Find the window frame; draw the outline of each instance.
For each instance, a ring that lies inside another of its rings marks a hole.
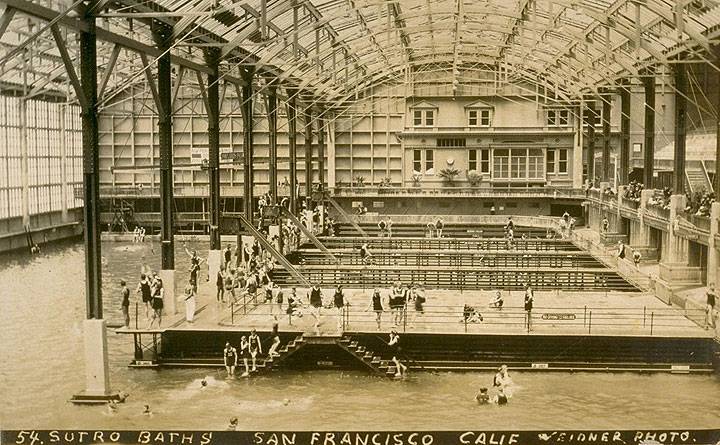
[[[467,126],[473,128],[487,128],[491,127],[492,123],[492,117],[493,111],[491,108],[479,107],[474,107],[467,110]],[[473,125],[472,120],[476,121]],[[473,118],[472,114],[476,114]]]
[[[413,128],[431,128],[435,127],[436,114],[435,113],[436,110],[432,108],[417,108],[413,110]]]
[[[570,110],[559,108],[550,108],[546,109],[545,118],[545,123],[546,127],[566,128],[571,126]]]

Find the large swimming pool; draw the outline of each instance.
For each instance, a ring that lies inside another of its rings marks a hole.
[[[247,380],[226,381],[220,371],[203,369],[137,370],[126,368],[133,352],[129,337],[109,334],[112,388],[130,393],[129,400],[111,415],[104,406],[77,407],[66,401],[84,385],[81,324],[85,313],[84,288],[84,258],[81,244],[73,243],[47,249],[36,258],[24,254],[6,255],[0,262],[0,311],[2,318],[0,325],[0,399],[0,424],[2,428],[100,428],[133,429],[145,428],[224,429],[230,417],[238,416],[241,429],[356,429],[463,429],[468,428],[517,429],[704,428],[720,427],[720,378],[716,375],[564,373],[513,373],[518,388],[507,407],[477,406],[472,399],[477,387],[491,383],[491,373],[416,373],[404,381],[385,380],[357,372],[282,372]],[[141,262],[157,267],[160,261],[159,246],[103,243],[103,270],[106,316],[112,324],[120,321],[117,281],[124,277],[134,286]],[[187,257],[178,245],[177,270],[187,271]],[[154,413],[152,419],[141,414],[143,404],[149,404]],[[199,382],[205,376],[209,384],[203,389]]]

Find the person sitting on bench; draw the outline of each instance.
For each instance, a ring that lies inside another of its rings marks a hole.
[[[463,317],[459,322],[466,323],[471,323],[482,322],[483,318],[480,312],[478,312],[476,308],[465,303],[463,309]]]

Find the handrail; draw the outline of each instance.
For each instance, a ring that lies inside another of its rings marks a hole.
[[[351,224],[356,231],[364,238],[368,237],[367,233],[358,225],[354,218],[347,213],[336,201],[329,196],[324,197],[344,219]]]
[[[263,247],[279,262],[283,265],[286,270],[296,279],[308,287],[312,287],[310,283],[286,258],[276,250],[272,244],[268,242],[262,234],[242,215],[236,215],[235,218],[237,218]]]
[[[585,199],[585,193],[583,189],[569,188],[533,187],[529,186],[517,187],[497,187],[477,186],[473,187],[457,186],[433,187],[419,186],[415,187],[397,186],[387,186],[368,185],[359,187],[355,186],[337,186],[330,189],[333,196],[356,195],[372,195],[379,194],[394,195],[441,194],[464,195],[472,196],[489,194],[496,195],[502,193],[520,196],[539,196],[561,198],[572,198]]]
[[[295,217],[288,209],[283,206],[279,206],[281,213],[291,220],[310,241],[319,249],[325,254],[331,258],[337,264],[339,264],[339,260],[332,254],[312,232],[307,229],[304,224]]]

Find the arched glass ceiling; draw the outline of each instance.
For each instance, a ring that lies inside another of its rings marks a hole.
[[[481,69],[496,73],[503,81],[541,85],[559,98],[572,99],[615,84],[619,78],[640,75],[644,70],[688,60],[707,60],[717,65],[712,49],[720,36],[720,8],[718,0],[675,1],[655,0],[354,0],[99,0],[90,7],[99,16],[99,26],[151,46],[150,22],[157,21],[173,28],[173,54],[198,64],[204,63],[203,51],[215,46],[223,54],[222,72],[236,80],[238,66],[251,63],[260,72],[279,78],[287,85],[300,88],[317,99],[332,103],[343,101],[374,84],[389,81],[401,82],[429,68],[446,71],[445,81],[451,83],[466,69]],[[13,50],[45,25],[43,21],[24,15],[26,4],[40,4],[59,13],[68,7],[67,1],[37,0],[33,2],[7,0],[18,13],[5,22],[9,27],[0,40],[0,51],[19,57],[1,60],[0,81],[18,84],[19,76],[33,68],[31,89],[67,86],[66,78],[50,33],[38,36],[21,53]],[[109,89],[123,88],[143,80],[141,64],[136,56],[124,50],[115,67],[123,72],[109,77]],[[112,43],[99,51],[105,67],[111,63]],[[76,17],[78,13],[71,9],[66,15]],[[76,44],[74,38],[68,38],[68,45]]]

